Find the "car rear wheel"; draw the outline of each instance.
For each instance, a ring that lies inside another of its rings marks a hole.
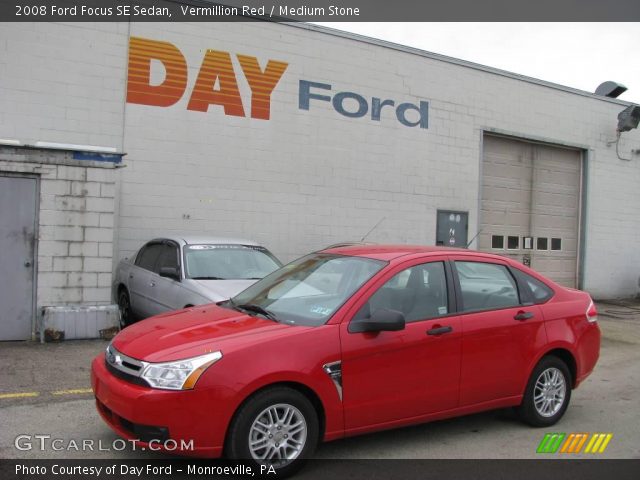
[[[120,323],[121,329],[129,325],[133,322],[130,299],[127,291],[123,287],[120,291],[118,295],[118,305],[120,313]]]
[[[547,356],[542,359],[533,371],[528,383],[523,401],[517,412],[524,421],[535,427],[544,427],[553,425],[563,416],[569,404],[571,393],[571,376],[568,368],[562,360],[554,356]]]
[[[319,425],[317,413],[309,399],[296,390],[286,387],[275,387],[258,393],[243,404],[238,411],[233,421],[228,435],[226,453],[228,457],[235,459],[244,459],[259,465],[272,465],[279,476],[292,474],[302,466],[304,460],[313,454],[318,443]]]

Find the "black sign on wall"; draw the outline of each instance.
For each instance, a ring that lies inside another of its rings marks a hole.
[[[437,246],[457,247],[466,248],[468,241],[468,212],[441,210],[437,210],[436,242]]]

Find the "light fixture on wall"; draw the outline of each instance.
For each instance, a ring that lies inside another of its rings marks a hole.
[[[625,132],[637,128],[640,121],[640,106],[634,105],[630,105],[618,114],[618,122],[617,133]]]
[[[616,144],[616,154],[620,160],[630,161],[631,159],[620,156],[619,149],[619,144],[621,135],[623,132],[627,132],[638,127],[640,120],[640,106],[634,105],[630,105],[618,114],[618,124],[616,130],[616,140],[612,142],[608,142],[608,145]],[[632,153],[638,153],[640,150],[632,150]]]

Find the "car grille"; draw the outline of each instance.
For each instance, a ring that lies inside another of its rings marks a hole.
[[[106,350],[105,359],[106,366],[110,373],[121,379],[138,385],[149,386],[148,384],[141,376],[148,363],[144,362],[125,355],[120,352],[111,345],[109,345]]]

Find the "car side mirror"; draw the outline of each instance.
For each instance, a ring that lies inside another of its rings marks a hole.
[[[376,310],[369,318],[350,322],[348,330],[351,333],[373,332],[388,331],[397,331],[405,329],[405,318],[402,312],[396,310],[386,309],[384,308]]]
[[[161,267],[159,272],[159,276],[173,279],[177,281],[180,281],[180,272],[178,268],[174,267]]]

